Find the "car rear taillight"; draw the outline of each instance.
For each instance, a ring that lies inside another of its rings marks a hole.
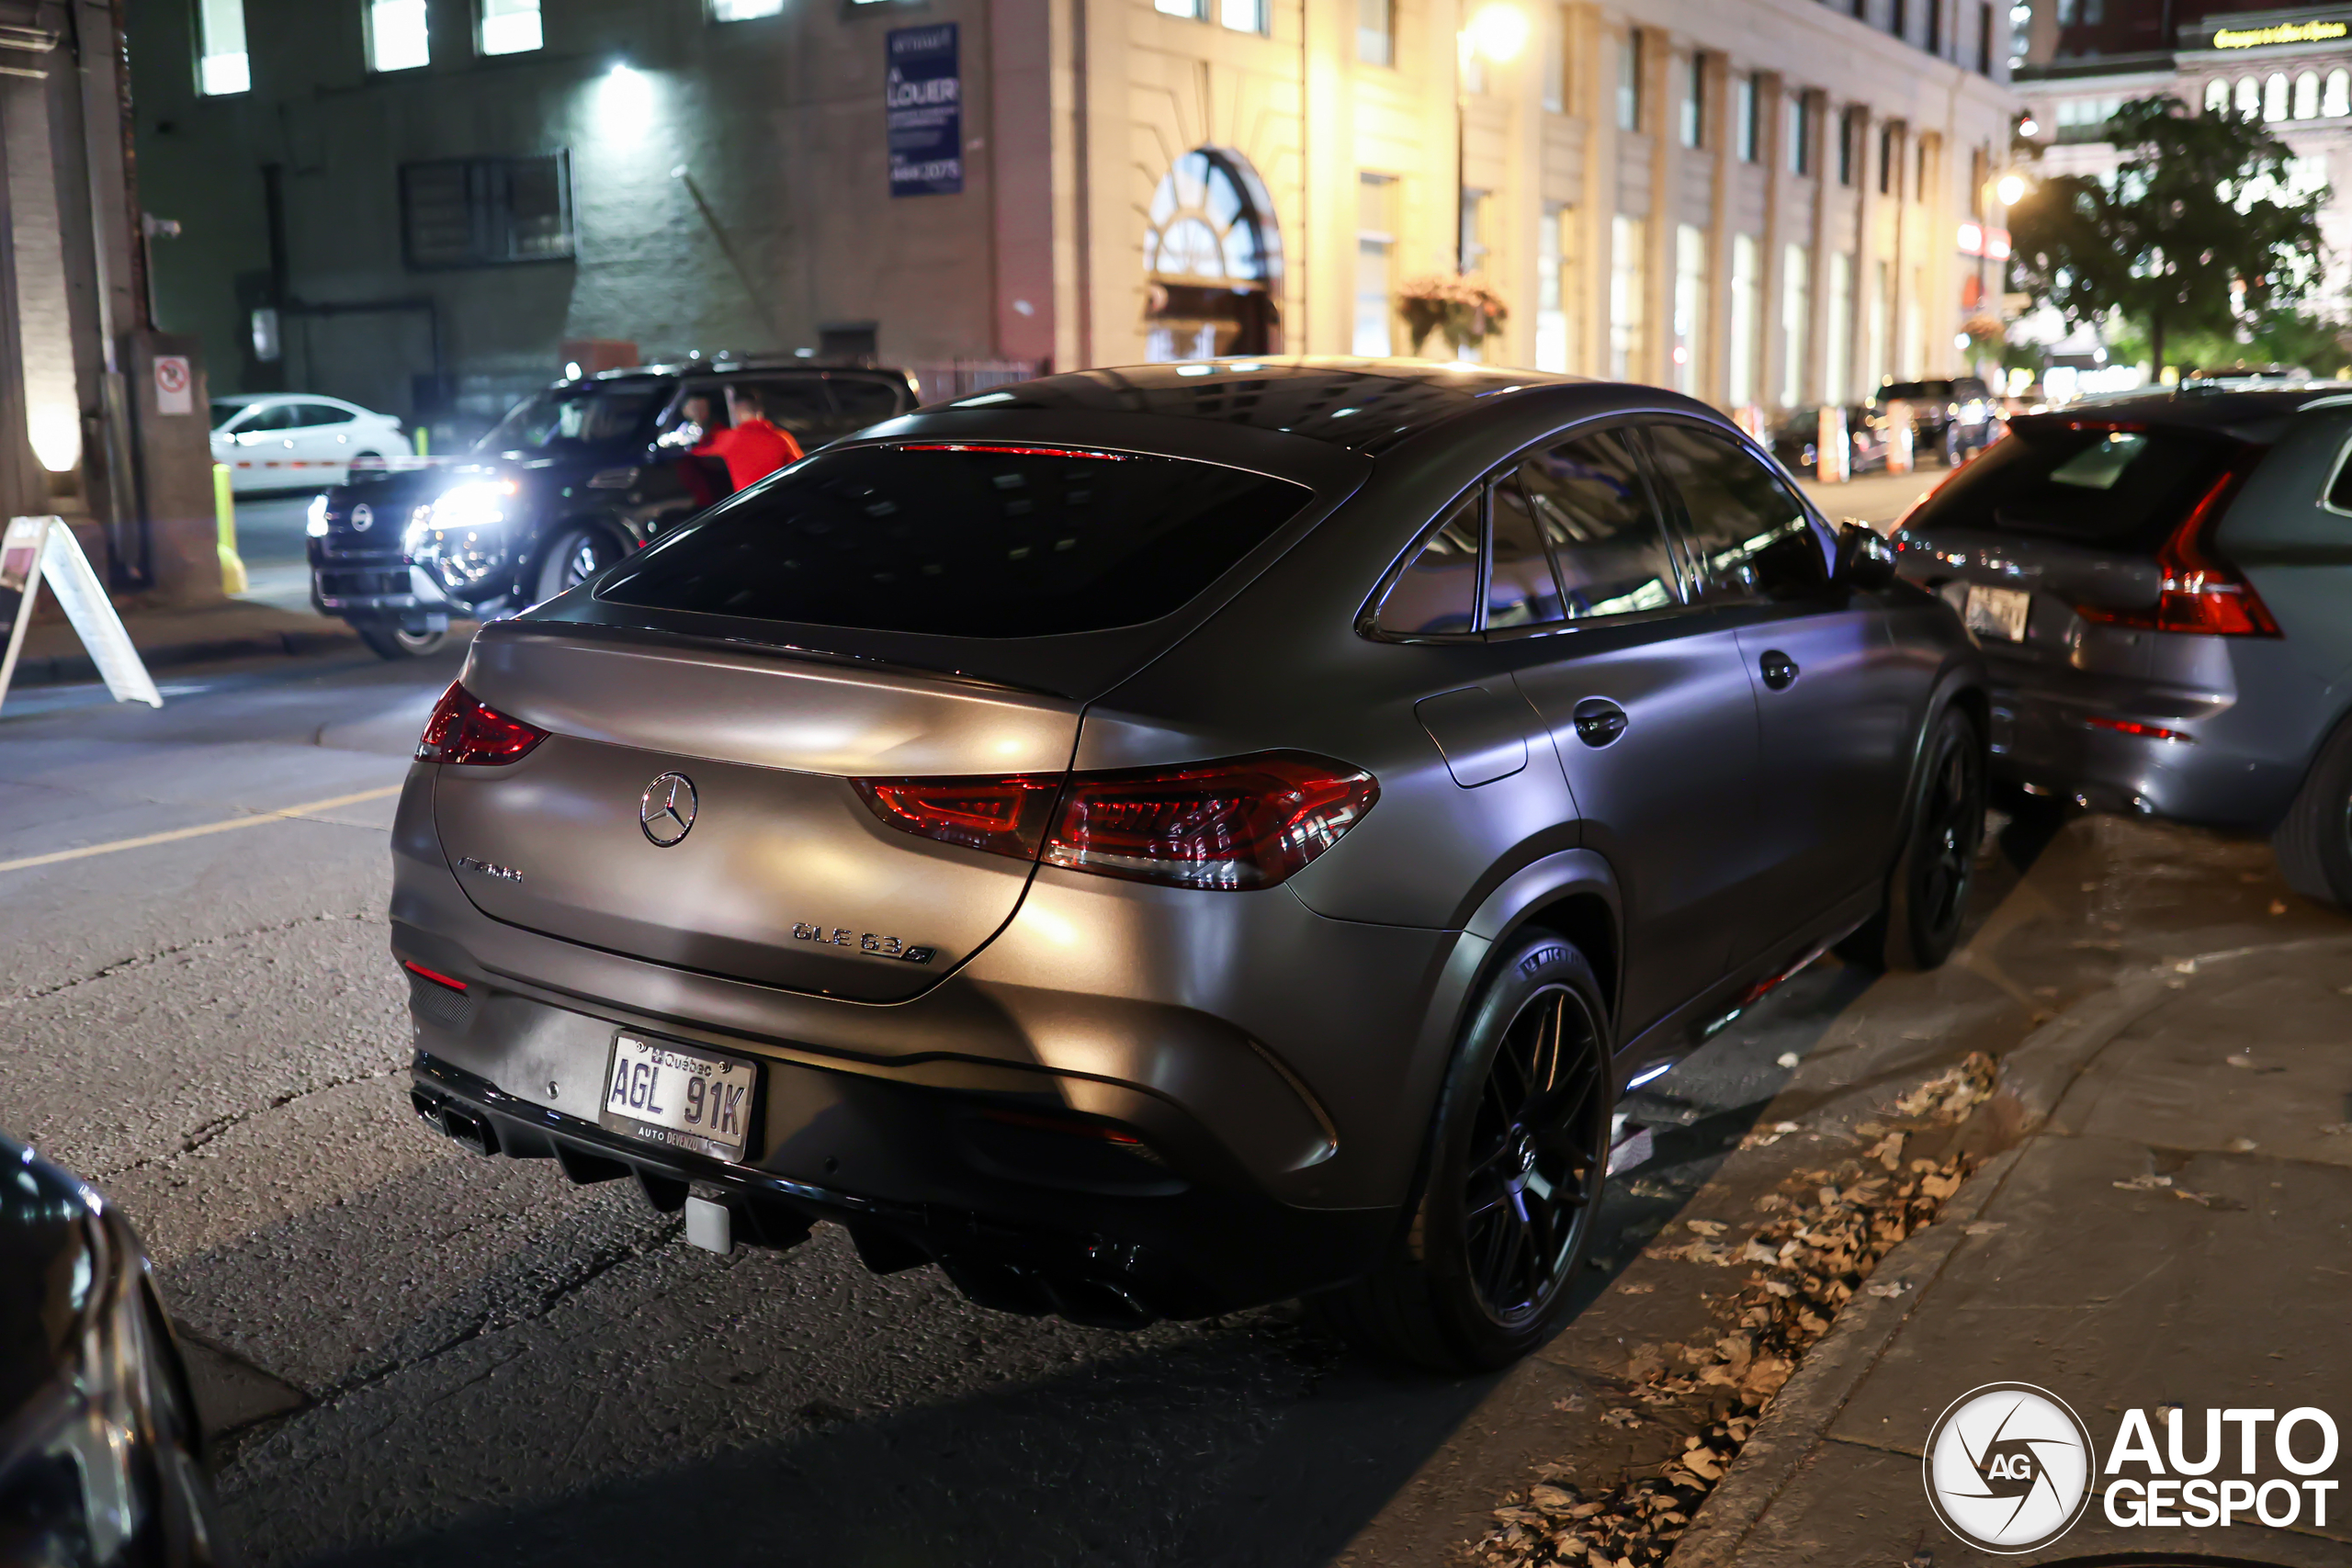
[[[550,733],[488,707],[458,682],[452,682],[433,709],[414,753],[415,761],[466,766],[502,765],[518,761]]]
[[[1371,774],[1328,760],[1293,752],[1271,752],[1227,760],[1129,771],[1073,773],[1066,779],[1024,775],[1002,778],[854,781],[880,820],[920,836],[1102,875],[1199,888],[1238,890],[1275,886],[1323,853],[1377,801],[1378,785]]]
[[[2075,610],[2086,621],[2172,632],[2225,636],[2279,637],[2279,628],[2251,584],[2241,574],[2211,554],[2204,537],[2261,453],[2257,450],[2242,458],[2211,485],[2160,548],[2156,559],[2164,577],[2157,604],[2129,609],[2077,604]]]

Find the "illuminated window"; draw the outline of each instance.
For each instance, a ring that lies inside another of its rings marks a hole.
[[[430,59],[427,0],[369,0],[367,19],[368,65],[372,72],[389,73],[425,66]]]
[[[1845,252],[1833,251],[1828,257],[1827,307],[1824,321],[1826,341],[1823,400],[1831,405],[1844,405],[1848,400],[1847,381],[1850,357],[1853,279],[1852,257]]]
[[[246,41],[243,0],[200,0],[198,16],[199,39],[198,84],[200,92],[210,96],[241,94],[251,89],[250,66]]]
[[[482,0],[479,36],[479,49],[483,55],[498,55],[538,51],[543,45],[539,0]]]
[[[1162,13],[1194,19],[1204,19],[1204,0],[1154,0],[1155,8]]]
[[[2230,103],[2230,91],[2228,83],[2224,79],[2216,78],[2207,84],[2203,97],[2204,111],[2208,114],[2218,114],[2227,110]]]
[[[1734,113],[1734,121],[1737,157],[1744,163],[1757,163],[1760,153],[1759,91],[1756,74],[1748,73],[1739,77],[1736,85]]]
[[[1396,180],[1394,176],[1365,173],[1359,176],[1358,269],[1351,352],[1360,355],[1383,358],[1395,353],[1394,321]]]
[[[1544,12],[1543,67],[1543,105],[1547,113],[1565,113],[1566,107],[1566,17],[1558,6],[1547,6]]]
[[[1568,372],[1577,362],[1575,341],[1576,313],[1582,302],[1574,263],[1576,235],[1574,209],[1550,206],[1545,211],[1538,231],[1538,294],[1535,338],[1536,367],[1547,371]]]
[[[1218,0],[1218,17],[1227,28],[1261,34],[1270,33],[1270,17],[1267,0]]]
[[[2292,104],[2292,117],[2298,119],[2316,118],[2319,113],[2320,93],[2320,80],[2316,73],[2304,72],[2296,78],[2293,88]]]
[[[1758,243],[1754,236],[1743,233],[1732,237],[1730,318],[1727,335],[1725,400],[1735,407],[1752,404],[1756,400],[1756,351],[1760,294]]]
[[[1702,52],[1694,51],[1689,58],[1684,94],[1680,104],[1679,140],[1685,148],[1699,149],[1704,145],[1705,124],[1703,108],[1707,57]]]
[[[2235,90],[2235,104],[2237,114],[2242,118],[2250,118],[2257,117],[2260,111],[2260,89],[2256,78],[2249,75],[2239,79]]]
[[[1801,404],[1804,385],[1804,362],[1810,310],[1810,252],[1807,246],[1791,243],[1784,248],[1781,311],[1782,350],[1781,403],[1792,409]]]
[[[1646,276],[1645,259],[1646,231],[1644,220],[1622,215],[1612,216],[1610,286],[1610,336],[1609,374],[1613,380],[1632,379],[1638,372],[1644,355],[1643,324]]]
[[[779,15],[783,9],[783,0],[711,0],[711,20],[721,23],[741,21]]]
[[[1618,43],[1617,125],[1621,130],[1636,131],[1641,129],[1643,51],[1641,31],[1637,28],[1628,32]]]
[[[2352,112],[2352,74],[2341,68],[2329,73],[2325,80],[2320,113],[2325,117],[2341,117]]]
[[[1705,234],[1699,227],[1682,223],[1676,231],[1676,272],[1672,307],[1671,380],[1676,389],[1690,394],[1701,387],[1699,360],[1703,349],[1707,278]]]
[[[2262,117],[2266,121],[2278,121],[2289,118],[2289,81],[2284,73],[2273,73],[2266,80],[2263,86]]]
[[[1391,67],[1395,62],[1395,0],[1357,0],[1357,58],[1361,62]]]

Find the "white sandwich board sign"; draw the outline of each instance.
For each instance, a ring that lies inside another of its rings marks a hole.
[[[118,702],[137,701],[160,708],[163,700],[76,536],[59,515],[12,517],[0,539],[0,604],[9,594],[17,597],[5,653],[0,655],[0,702],[4,702],[30,624],[40,586],[46,581],[94,661],[111,695]]]

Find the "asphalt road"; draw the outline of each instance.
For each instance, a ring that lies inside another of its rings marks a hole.
[[[385,950],[390,793],[455,652],[421,665],[282,660],[182,675],[161,712],[109,706],[93,688],[28,693],[0,723],[0,1123],[105,1187],[144,1230],[167,1298],[196,1346],[209,1415],[226,1432],[220,1483],[230,1520],[254,1562],[630,1563],[686,1559],[786,1564],[1282,1564],[1431,1562],[1550,1439],[1544,1414],[1497,1409],[1498,1379],[1430,1380],[1363,1361],[1286,1306],[1126,1335],[997,1314],[964,1303],[933,1269],[870,1277],[831,1227],[790,1254],[697,1252],[625,1183],[572,1189],[548,1163],[480,1160],[427,1131],[406,1105],[403,992]],[[1721,1161],[1807,1053],[1838,1052],[1848,1084],[1906,1083],[1972,1048],[1997,1050],[2129,963],[2342,927],[2340,918],[2291,901],[2263,848],[2142,824],[2091,818],[2013,823],[1985,860],[1976,936],[1940,974],[1873,979],[1826,961],[1641,1096],[1636,1110],[1660,1128],[1658,1159],[1611,1195],[1587,1299]],[[1557,1356],[1594,1364],[1623,1353],[1623,1302],[1564,1334]],[[112,850],[106,845],[230,822],[237,826]],[[34,867],[14,863],[80,847],[104,852]]]

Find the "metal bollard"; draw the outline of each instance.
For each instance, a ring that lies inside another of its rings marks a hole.
[[[1888,403],[1886,409],[1888,444],[1886,471],[1890,474],[1906,474],[1913,471],[1915,430],[1911,406],[1906,400],[1895,400]]]
[[[1840,406],[1824,405],[1818,410],[1816,439],[1816,476],[1821,482],[1842,483],[1850,479],[1850,446],[1845,410]]]
[[[213,467],[214,493],[218,533],[217,547],[224,594],[232,597],[241,596],[250,590],[248,574],[237,548],[235,518],[231,470],[227,465],[215,463]]]

